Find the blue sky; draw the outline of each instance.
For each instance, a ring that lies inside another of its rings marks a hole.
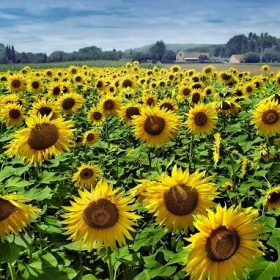
[[[104,50],[117,49],[123,50],[148,44],[153,43],[157,40],[163,40],[167,43],[225,43],[231,36],[242,33],[257,32],[255,33],[267,32],[280,38],[280,0],[236,0],[232,1],[222,0],[157,0],[93,0],[76,1],[70,0],[0,0],[0,42],[6,44],[13,44],[17,50],[22,51],[44,52],[49,53],[55,50],[73,51],[86,46],[96,45]]]

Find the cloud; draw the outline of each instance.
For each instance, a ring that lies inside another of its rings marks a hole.
[[[224,43],[232,36],[236,34],[247,33],[252,31],[257,33],[268,32],[273,35],[280,37],[279,30],[280,20],[279,16],[280,8],[278,0],[257,1],[249,0],[237,0],[233,1],[211,0],[190,1],[184,0],[164,0],[160,1],[154,0],[114,0],[94,1],[86,0],[82,1],[66,0],[55,1],[49,0],[42,1],[20,0],[9,1],[2,0],[0,10],[0,20],[1,24],[0,35],[3,44],[13,44],[17,50],[22,51],[45,52],[49,53],[55,50],[73,51],[86,46],[95,45],[105,50],[115,48],[124,50],[131,47],[135,47],[154,42],[161,39],[168,43]]]

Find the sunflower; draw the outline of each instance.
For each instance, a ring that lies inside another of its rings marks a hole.
[[[194,230],[193,223],[193,215],[201,213],[205,214],[207,208],[214,206],[214,202],[212,201],[217,193],[216,191],[216,187],[211,181],[212,177],[205,177],[205,172],[200,172],[196,171],[191,175],[188,170],[183,171],[183,170],[175,166],[172,170],[171,176],[166,175],[162,175],[157,182],[149,186],[147,190],[145,205],[148,208],[149,212],[155,214],[158,225],[164,225],[167,231],[177,232],[183,230],[188,231],[188,229]]]
[[[96,124],[102,124],[104,120],[104,115],[102,111],[98,108],[94,106],[93,107],[92,106],[88,112],[87,118],[89,122]]]
[[[67,94],[73,92],[73,86],[70,82],[66,81],[62,82],[61,81],[61,86],[62,92],[63,94]]]
[[[177,115],[170,111],[161,110],[156,107],[150,108],[152,107],[142,107],[140,115],[133,118],[132,123],[134,126],[134,131],[136,138],[140,139],[146,143],[151,146],[161,146],[177,136],[177,132],[180,126],[180,120]]]
[[[264,202],[264,206],[270,210],[272,210],[280,208],[280,185],[278,185],[274,187],[267,190],[265,196]]]
[[[212,104],[206,104],[202,103],[195,105],[196,106],[189,110],[187,123],[188,128],[191,133],[199,135],[206,135],[211,133],[216,126],[217,118],[217,113]]]
[[[35,220],[36,216],[40,211],[39,209],[33,206],[24,203],[28,200],[24,196],[15,194],[9,194],[5,195],[1,195],[0,198],[0,237],[3,238],[11,232],[17,234],[23,230],[28,224]]]
[[[1,117],[6,124],[12,126],[18,126],[22,124],[24,114],[24,110],[23,106],[16,104],[8,104],[1,109],[0,114]]]
[[[62,87],[61,82],[52,82],[49,84],[48,95],[51,97],[56,99],[57,98],[62,95]]]
[[[275,78],[275,81],[277,86],[280,87],[280,72],[278,73],[277,74]]]
[[[203,102],[204,98],[204,95],[203,91],[194,89],[191,91],[190,100],[190,104],[194,105],[195,104],[199,104],[197,103]]]
[[[72,178],[72,182],[74,182],[75,186],[80,187],[80,188],[84,187],[88,188],[93,186],[96,182],[98,177],[100,176],[100,172],[98,167],[94,165],[84,164],[82,164],[78,169],[76,173],[74,174]]]
[[[178,98],[181,102],[185,101],[187,97],[189,97],[192,91],[192,88],[189,86],[184,85],[186,84],[181,84],[178,89]]]
[[[53,102],[48,100],[45,98],[42,99],[34,103],[33,104],[33,105],[29,112],[30,116],[34,116],[32,115],[39,116],[49,116],[52,118],[50,119],[55,119],[59,117],[60,114],[59,109],[59,108],[56,103]]]
[[[219,73],[219,80],[223,83],[227,85],[231,83],[232,83],[233,80],[232,73],[228,72],[225,72],[223,71]]]
[[[247,173],[249,160],[248,159],[245,155],[242,159],[242,163],[241,168],[242,176],[244,177]]]
[[[270,66],[268,65],[262,65],[261,70],[264,72],[268,72],[270,70]]]
[[[27,82],[27,86],[28,90],[34,94],[37,94],[42,92],[43,90],[43,84],[41,78],[34,76],[31,77],[30,76]]]
[[[118,109],[119,109],[120,105],[120,98],[110,94],[105,95],[107,96],[102,97],[99,104],[100,108],[102,108],[102,112],[107,115],[112,115],[116,114]]]
[[[216,166],[219,160],[220,156],[220,149],[221,141],[221,137],[220,133],[216,133],[214,136],[215,141],[213,147],[213,158],[215,166]]]
[[[24,79],[22,75],[16,74],[10,77],[9,76],[8,82],[8,86],[11,92],[20,92],[24,91],[26,87]]]
[[[99,133],[95,130],[90,130],[86,132],[85,132],[83,136],[83,144],[87,146],[92,145],[98,142],[99,138]]]
[[[232,97],[228,98],[227,98],[221,101],[216,103],[217,105],[218,112],[224,115],[231,115],[235,114],[240,110],[241,106],[237,103],[235,98],[230,98]]]
[[[102,247],[114,249],[117,245],[122,246],[126,244],[126,239],[133,239],[130,232],[135,231],[133,228],[139,216],[133,213],[135,207],[131,205],[132,201],[131,196],[125,196],[124,193],[119,188],[115,189],[108,185],[106,181],[102,180],[97,183],[96,187],[89,192],[88,190],[84,189],[83,191],[79,190],[79,197],[74,197],[74,201],[71,202],[71,206],[63,207],[67,212],[63,215],[64,221],[61,222],[65,225],[65,234],[70,235],[69,239],[80,242],[81,246],[85,246],[91,252],[94,248],[100,250]]]
[[[136,82],[130,77],[125,77],[120,83],[120,87],[123,89],[132,88],[133,90],[136,86]]]
[[[189,253],[187,257],[185,271],[190,275],[190,279],[207,279],[211,280],[224,279],[240,279],[243,272],[243,267],[252,267],[252,260],[257,256],[261,255],[261,250],[257,247],[261,247],[261,243],[257,240],[262,229],[261,225],[256,222],[258,215],[258,211],[252,208],[243,209],[239,206],[235,208],[232,207],[228,209],[218,206],[215,213],[209,209],[207,216],[197,215],[194,225],[199,232],[186,239],[192,243],[185,248]]]
[[[5,106],[9,104],[17,104],[19,99],[18,95],[16,94],[10,94],[6,95],[1,95],[0,102],[0,107]]]
[[[71,114],[73,113],[82,107],[84,103],[84,99],[83,98],[80,94],[76,93],[70,93],[66,94],[63,94],[57,101],[58,106],[60,107],[65,114]]]
[[[144,104],[144,105],[152,107],[155,106],[155,105],[157,101],[157,96],[153,93],[149,91],[145,92],[144,92],[142,96],[142,100]]]
[[[232,181],[226,181],[223,183],[223,187],[227,190],[232,190],[234,187],[234,185]]]
[[[209,65],[207,66],[202,69],[202,73],[207,77],[211,77],[214,73],[215,71],[215,67],[211,65]]]
[[[62,118],[52,119],[49,117],[43,116],[32,116],[26,120],[27,127],[17,131],[14,135],[13,139],[7,147],[6,153],[11,156],[15,155],[19,157],[28,162],[41,164],[45,160],[51,157],[51,156],[60,154],[64,150],[69,150],[69,145],[71,144],[72,140],[71,141],[73,131],[72,128],[72,123],[69,121],[64,121]]]
[[[164,98],[163,101],[162,99],[158,105],[161,110],[173,111],[177,111],[178,107],[176,103],[173,99],[169,98]]]
[[[255,125],[259,132],[261,134],[269,136],[273,136],[279,133],[280,131],[280,105],[276,102],[278,101],[270,101],[266,102],[261,102],[255,109],[252,115],[252,117],[251,124]]]
[[[119,115],[122,121],[123,122],[127,124],[131,124],[134,116],[136,116],[140,115],[140,104],[134,103],[128,103],[126,104],[121,106],[120,110],[119,111]]]

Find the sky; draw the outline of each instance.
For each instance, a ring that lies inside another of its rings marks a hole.
[[[224,0],[113,0],[83,0],[0,0],[0,43],[14,45],[17,51],[44,52],[48,54],[55,50],[72,51],[85,47],[94,45],[106,50],[116,49],[123,50],[154,43],[158,40],[162,40],[166,43],[194,43],[213,44],[226,43],[231,36],[242,34],[267,32],[272,35],[280,37],[280,0],[236,0],[232,1]]]

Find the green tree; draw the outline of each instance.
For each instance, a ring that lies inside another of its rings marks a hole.
[[[162,61],[163,56],[166,51],[166,47],[164,42],[162,41],[157,41],[150,49],[149,51],[151,58],[153,62]]]

